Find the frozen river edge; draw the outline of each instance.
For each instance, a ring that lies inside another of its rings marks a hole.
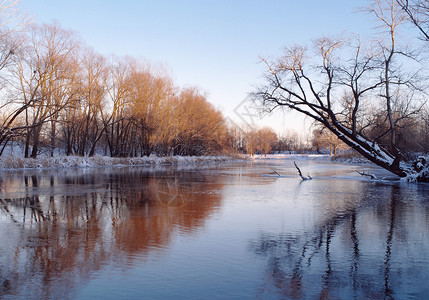
[[[71,156],[46,157],[42,157],[35,159],[31,158],[13,157],[9,156],[0,158],[0,170],[31,169],[51,169],[74,168],[125,166],[176,166],[187,166],[211,163],[217,163],[233,161],[241,158],[224,155],[220,156],[179,156],[159,157],[155,156],[147,157],[120,158],[116,157],[98,156],[89,157]]]

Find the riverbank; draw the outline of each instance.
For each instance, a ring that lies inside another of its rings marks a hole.
[[[352,165],[370,165],[374,166],[374,164],[360,155],[352,154],[354,155],[340,155],[318,154],[285,154],[282,153],[278,154],[272,154],[265,156],[261,155],[247,156],[249,158],[255,160],[261,159],[262,160],[282,160],[286,159],[291,160],[319,160],[332,161]]]
[[[6,170],[21,169],[50,169],[73,168],[98,167],[127,166],[175,166],[198,165],[212,163],[221,163],[240,159],[240,157],[223,155],[219,156],[177,156],[159,157],[155,156],[145,157],[121,158],[102,156],[85,157],[75,156],[42,157],[34,159],[30,158],[15,157],[11,156],[0,158],[0,169]]]

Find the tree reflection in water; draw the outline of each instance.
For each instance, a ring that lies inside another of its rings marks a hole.
[[[429,234],[429,204],[426,199],[427,190],[407,187],[403,189],[395,184],[390,185],[377,185],[378,195],[369,190],[362,192],[362,199],[356,199],[356,205],[345,210],[340,208],[334,215],[328,214],[326,219],[311,230],[301,233],[283,233],[279,235],[264,232],[259,239],[252,242],[253,251],[267,259],[266,279],[259,291],[261,297],[274,293],[285,299],[317,298],[324,299],[383,299],[423,297],[428,291],[426,285],[429,262],[425,254],[429,245],[428,239],[423,238]]]
[[[3,229],[0,235],[0,296],[12,295],[36,299],[59,298],[69,298],[76,286],[87,281],[93,273],[112,261],[125,268],[134,259],[145,259],[148,253],[159,252],[168,247],[172,236],[178,232],[190,233],[202,227],[206,219],[214,213],[221,206],[221,196],[218,192],[223,184],[211,178],[210,182],[199,172],[158,171],[145,171],[134,169],[126,169],[122,171],[106,172],[98,171],[82,175],[77,171],[66,176],[14,174],[10,173],[1,178],[0,187],[0,219]]]

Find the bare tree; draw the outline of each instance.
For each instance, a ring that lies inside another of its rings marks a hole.
[[[54,142],[56,130],[56,123],[58,119],[59,112],[63,109],[69,99],[67,91],[71,81],[76,77],[75,64],[71,62],[72,53],[77,49],[77,43],[73,32],[64,30],[56,24],[50,25],[32,26],[28,43],[15,62],[14,74],[17,80],[20,93],[20,106],[25,108],[25,157],[29,156],[36,158],[38,154],[41,140],[41,135],[43,127],[47,122],[51,121],[51,146],[55,146]],[[31,155],[29,152],[32,145]]]
[[[397,147],[397,132],[392,109],[393,103],[393,85],[398,83],[402,80],[396,76],[393,64],[395,56],[402,53],[399,50],[397,44],[397,31],[399,26],[405,21],[405,17],[396,2],[392,0],[378,0],[373,2],[369,9],[376,17],[380,21],[382,28],[386,28],[389,39],[389,41],[384,43],[380,43],[381,47],[382,60],[383,64],[383,96],[386,102],[386,111],[389,124],[390,141],[389,150],[395,157],[393,168],[398,168],[399,162],[401,158],[400,153]]]
[[[101,121],[101,113],[105,108],[105,98],[107,94],[106,78],[108,73],[106,58],[91,49],[86,49],[82,59],[83,68],[80,75],[79,92],[79,100],[75,111],[78,123],[73,125],[78,127],[76,141],[76,149],[77,154],[82,156],[86,155],[93,156],[95,153],[97,143],[101,138],[105,129]]]
[[[396,39],[396,28],[403,22],[404,18],[394,1],[382,0],[374,2],[370,10],[387,30],[387,42],[378,40],[378,51],[364,51],[363,47],[354,45],[350,46],[348,41],[343,38],[333,39],[323,37],[313,44],[319,60],[317,62],[311,61],[308,51],[305,47],[296,46],[285,49],[282,56],[274,60],[263,59],[267,67],[266,84],[260,87],[253,95],[256,101],[262,104],[262,108],[270,111],[278,107],[286,107],[304,114],[323,125],[337,136],[343,142],[374,163],[401,177],[416,173],[411,164],[401,161],[403,156],[397,147],[397,131],[394,104],[396,98],[407,91],[414,95],[416,91],[410,81],[399,72],[399,56],[403,59],[410,57],[399,51]],[[362,104],[365,100],[368,103],[376,104],[379,110],[383,110],[389,123],[388,133],[390,137],[390,145],[380,145],[377,140],[369,138],[362,129],[366,126],[357,118],[363,109]],[[351,113],[348,121],[344,114],[344,107],[341,103],[341,98],[345,92],[353,95],[347,109]],[[416,180],[427,181],[429,178],[420,177]],[[408,104],[407,109],[412,107]]]
[[[15,105],[15,99],[10,95],[11,91],[7,89],[10,85],[10,73],[8,69],[14,62],[13,56],[21,51],[21,45],[23,41],[23,37],[20,33],[21,29],[27,24],[25,15],[17,9],[18,0],[2,0],[0,3],[0,87],[3,98],[0,103],[1,114],[0,123],[0,155],[2,154],[5,147],[12,138],[17,137],[22,129],[22,124],[19,124],[18,120],[21,115],[26,110],[27,106]]]
[[[423,40],[429,41],[429,2],[426,0],[397,0],[396,2],[400,5],[403,10],[407,15],[412,24],[418,29],[421,34]]]
[[[110,66],[109,76],[107,77],[108,95],[110,102],[109,108],[105,111],[101,111],[101,116],[105,129],[106,140],[109,150],[111,156],[123,156],[124,154],[123,148],[125,144],[127,132],[127,128],[129,125],[129,121],[126,115],[126,108],[130,99],[129,95],[131,88],[130,74],[131,64],[130,59],[124,58],[116,58]]]

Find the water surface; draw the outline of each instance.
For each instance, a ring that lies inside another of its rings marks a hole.
[[[302,299],[424,298],[429,293],[429,184],[410,184],[394,180],[371,181],[358,175],[355,169],[375,173],[379,178],[390,175],[376,168],[339,164],[324,160],[302,159],[297,161],[304,174],[308,173],[315,179],[302,182],[290,158],[217,165],[194,169],[155,169],[141,168],[83,169],[3,172],[0,177],[0,298],[13,299]]]

